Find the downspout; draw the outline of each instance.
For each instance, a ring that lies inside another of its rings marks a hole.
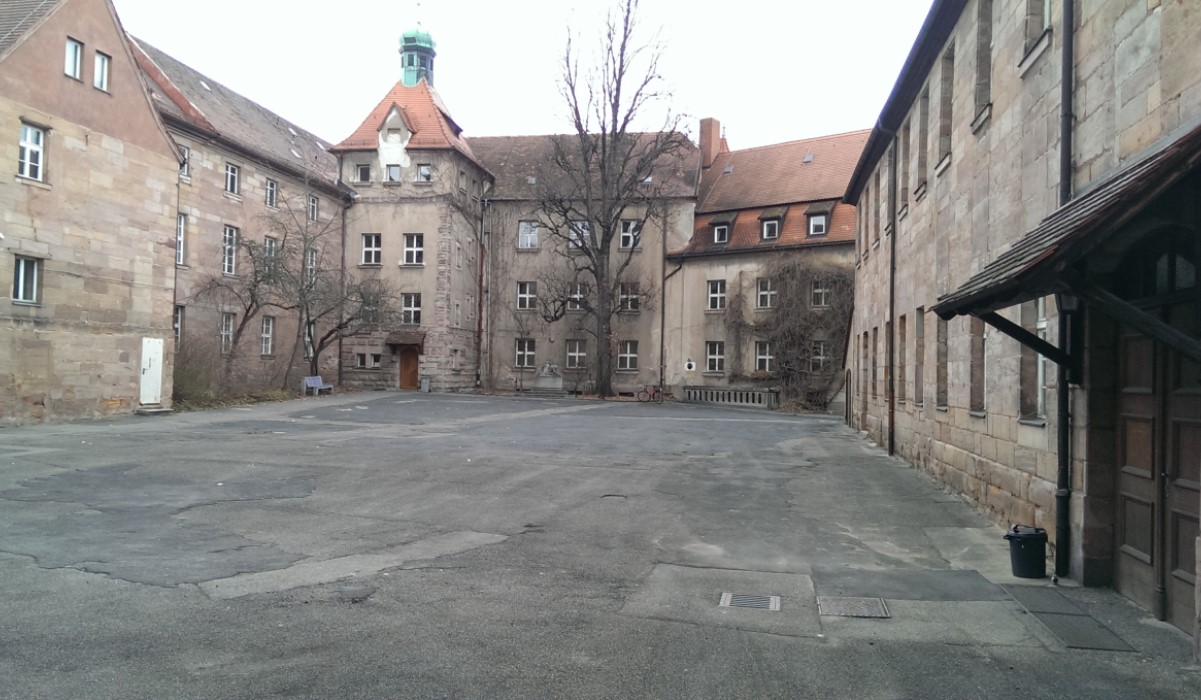
[[[486,272],[485,258],[487,251],[485,243],[485,235],[486,217],[491,205],[491,200],[482,197],[480,213],[478,239],[479,244],[478,259],[478,278],[476,300],[477,307],[476,312],[475,350],[476,357],[475,386],[478,391],[483,384],[483,373],[484,369],[483,356],[483,340],[485,276]]]
[[[889,159],[888,202],[889,212],[888,216],[890,229],[889,244],[888,307],[886,350],[887,364],[885,369],[887,376],[886,393],[888,426],[887,445],[887,454],[895,455],[895,440],[896,380],[895,371],[897,364],[895,355],[896,351],[895,337],[897,332],[895,317],[896,297],[896,241],[898,236],[897,223],[897,211],[898,183],[897,172],[898,152],[896,132],[880,127],[890,135],[892,142]]]
[[[340,229],[341,251],[341,293],[345,296],[345,290],[347,263],[346,236],[347,212],[350,205],[345,203],[341,206],[340,220],[341,218]],[[344,380],[343,344],[344,340],[343,333],[338,334],[338,360],[337,364],[338,372],[337,384],[342,385]],[[337,157],[338,177],[335,187],[341,183],[341,177],[343,162],[343,157],[340,153]]]
[[[1061,362],[1057,367],[1057,463],[1055,572],[1058,577],[1070,576],[1071,550],[1071,457],[1070,450],[1072,429],[1070,408],[1069,367]],[[1063,40],[1061,74],[1059,206],[1066,205],[1072,198],[1073,154],[1074,52],[1074,0],[1063,0]],[[1073,358],[1073,365],[1079,361],[1080,348],[1070,347],[1072,315],[1057,304],[1058,346]]]
[[[663,298],[660,301],[660,321],[659,348],[660,352],[659,365],[659,379],[658,383],[660,392],[663,392],[666,370],[665,342],[666,288],[667,276],[666,272],[667,260],[666,256],[667,250],[666,242],[668,234],[668,217],[665,211],[661,231],[660,284],[659,286]]]

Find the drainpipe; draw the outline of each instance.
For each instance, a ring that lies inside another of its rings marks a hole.
[[[1055,574],[1063,578],[1070,575],[1071,549],[1071,527],[1070,514],[1071,492],[1071,457],[1070,450],[1072,429],[1070,408],[1069,367],[1057,363],[1057,463]],[[1059,202],[1060,207],[1072,200],[1073,152],[1074,52],[1074,0],[1063,0],[1063,38],[1061,78]],[[1072,313],[1065,310],[1058,302],[1062,297],[1057,295],[1058,346],[1073,357],[1073,365],[1079,361],[1080,348],[1070,347]]]
[[[659,287],[661,295],[660,305],[659,372],[659,391],[663,392],[666,370],[665,341],[666,291],[667,273],[666,274],[667,258],[668,215],[665,210],[663,217],[661,232],[660,281]]]
[[[347,265],[346,234],[347,212],[349,205],[344,203],[341,207],[340,222],[341,261],[340,272],[342,293],[345,294],[345,288]],[[337,383],[342,386],[344,380],[344,366],[343,357],[344,341],[343,334],[339,333],[337,344],[338,361],[337,366]],[[337,157],[337,168],[338,176],[335,187],[342,182],[341,177],[343,162],[343,157],[340,153]]]
[[[889,244],[888,308],[886,348],[887,365],[885,369],[887,376],[886,393],[888,426],[887,443],[887,451],[890,456],[895,454],[895,439],[896,380],[895,371],[897,366],[895,341],[896,331],[896,242],[898,235],[897,207],[898,187],[897,169],[898,159],[898,146],[895,131],[886,130],[892,140],[892,146],[890,150],[887,204],[889,224],[891,230]]]
[[[486,272],[485,257],[487,253],[487,247],[485,243],[486,228],[486,218],[492,203],[488,198],[481,198],[481,203],[478,236],[478,249],[478,278],[476,300],[476,322],[475,343],[476,357],[475,386],[479,390],[484,383],[483,378],[484,372],[483,351],[484,295],[486,282],[485,277]]]

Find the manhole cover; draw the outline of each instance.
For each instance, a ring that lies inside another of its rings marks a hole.
[[[819,615],[870,618],[891,618],[883,599],[879,598],[853,597],[817,596]]]
[[[737,607],[759,609],[774,611],[780,611],[780,596],[772,596],[737,594],[732,594],[728,592],[722,592],[719,604],[720,607]]]

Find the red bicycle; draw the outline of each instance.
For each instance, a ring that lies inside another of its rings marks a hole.
[[[639,402],[648,402],[663,403],[664,399],[664,393],[661,386],[651,385],[647,385],[637,393],[636,397]]]

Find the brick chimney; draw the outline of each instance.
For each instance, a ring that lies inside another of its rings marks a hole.
[[[721,149],[721,126],[719,121],[713,118],[703,118],[700,122],[700,149],[702,161],[702,167],[706,169],[712,166]]]

